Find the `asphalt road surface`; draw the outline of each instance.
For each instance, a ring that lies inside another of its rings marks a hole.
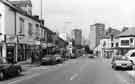
[[[61,67],[49,70],[47,72],[43,70],[29,76],[22,78],[13,81],[8,83],[9,84],[135,84],[135,83],[131,77],[126,74],[126,71],[116,71],[111,68],[111,64],[106,62],[99,58],[91,59],[90,59],[87,57],[82,57],[80,58],[74,59],[69,61],[65,64],[61,65]]]

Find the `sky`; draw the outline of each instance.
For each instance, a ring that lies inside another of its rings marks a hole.
[[[91,25],[97,22],[104,23],[106,26],[107,29],[110,26],[117,29],[122,29],[123,26],[127,26],[130,27],[135,26],[135,0],[43,0],[43,17],[45,21],[45,24],[46,26],[54,31],[59,32],[68,32],[75,28],[82,29],[83,33],[84,36],[87,37],[89,32],[90,25]],[[39,14],[40,16],[40,1],[42,0],[31,0],[33,4],[33,14]]]

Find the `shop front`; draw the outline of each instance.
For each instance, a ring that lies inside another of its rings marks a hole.
[[[7,43],[6,47],[7,47],[6,51],[7,50],[6,54],[7,52],[6,56],[7,55],[6,59],[8,63],[14,63],[15,55],[16,54],[15,51],[15,44],[13,43]]]

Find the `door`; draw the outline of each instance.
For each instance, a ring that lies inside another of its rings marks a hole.
[[[14,52],[14,47],[7,47],[7,60],[9,63],[13,63],[14,61],[14,55],[15,57]]]

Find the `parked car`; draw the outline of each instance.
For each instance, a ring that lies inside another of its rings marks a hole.
[[[88,54],[88,58],[95,58],[97,56],[90,54]]]
[[[64,60],[60,54],[56,54],[54,55],[57,63],[62,63]]]
[[[0,80],[4,80],[5,78],[13,76],[18,75],[22,72],[22,67],[20,65],[16,64],[2,64],[1,62],[0,67]]]
[[[132,50],[128,51],[128,53],[124,56],[128,57],[131,62],[135,65],[135,50]]]
[[[133,63],[125,56],[120,56],[118,57],[113,57],[112,64],[112,68],[117,69],[119,68],[128,69],[132,70],[133,68]]]
[[[47,55],[45,56],[41,59],[41,63],[42,65],[45,64],[56,64],[56,60],[55,56],[51,55]]]

